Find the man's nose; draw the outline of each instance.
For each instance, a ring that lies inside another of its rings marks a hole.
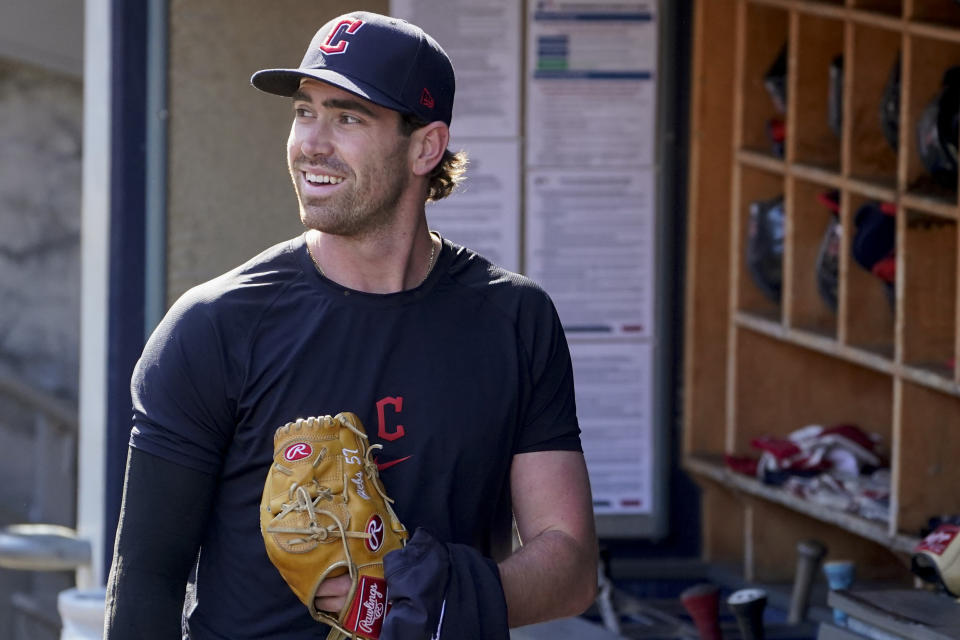
[[[329,127],[321,123],[317,123],[304,133],[300,142],[300,147],[303,154],[309,157],[326,156],[333,154],[333,146],[330,134]]]

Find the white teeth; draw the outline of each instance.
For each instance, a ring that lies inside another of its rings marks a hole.
[[[305,173],[306,180],[311,183],[318,184],[338,184],[343,182],[344,178],[320,174]]]

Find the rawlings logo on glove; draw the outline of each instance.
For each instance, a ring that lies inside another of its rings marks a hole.
[[[388,608],[382,558],[389,551],[402,548],[409,536],[390,506],[392,501],[385,493],[375,464],[369,457],[381,445],[369,445],[363,425],[356,415],[345,412],[336,415],[301,419],[278,428],[274,437],[274,461],[267,475],[260,508],[261,531],[269,557],[284,579],[315,619],[333,627],[330,638],[377,638]],[[348,573],[353,582],[344,609],[336,615],[316,609],[314,597],[323,580]]]

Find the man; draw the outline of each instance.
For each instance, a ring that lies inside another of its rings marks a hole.
[[[135,410],[122,511],[108,590],[106,632],[108,638],[172,638],[179,634],[183,609],[185,634],[192,638],[305,638],[326,636],[269,563],[258,528],[257,509],[277,427],[299,417],[354,411],[365,424],[372,443],[384,445],[376,460],[398,516],[410,531],[424,526],[443,544],[468,546],[490,558],[511,627],[580,613],[592,603],[596,588],[596,543],[588,479],[580,445],[568,348],[554,308],[546,294],[525,278],[499,268],[428,229],[424,202],[446,196],[461,178],[466,157],[447,151],[454,92],[454,70],[440,46],[417,26],[373,13],[356,12],[333,19],[318,31],[298,69],[265,69],[251,78],[257,89],[293,98],[293,122],[287,145],[289,167],[307,232],[190,291],[177,301],[146,346],[131,383]],[[344,604],[349,581],[344,577],[324,582],[315,598],[318,609],[337,612]],[[511,549],[511,514],[523,544]],[[194,565],[196,573],[184,608],[184,589]]]

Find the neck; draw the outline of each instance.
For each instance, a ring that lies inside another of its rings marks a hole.
[[[436,262],[441,243],[440,238],[428,232],[425,218],[413,233],[408,236],[396,235],[377,237],[358,238],[332,235],[313,230],[308,231],[306,237],[308,249],[319,272],[325,277],[347,288],[368,293],[387,294],[415,288],[425,281]]]

